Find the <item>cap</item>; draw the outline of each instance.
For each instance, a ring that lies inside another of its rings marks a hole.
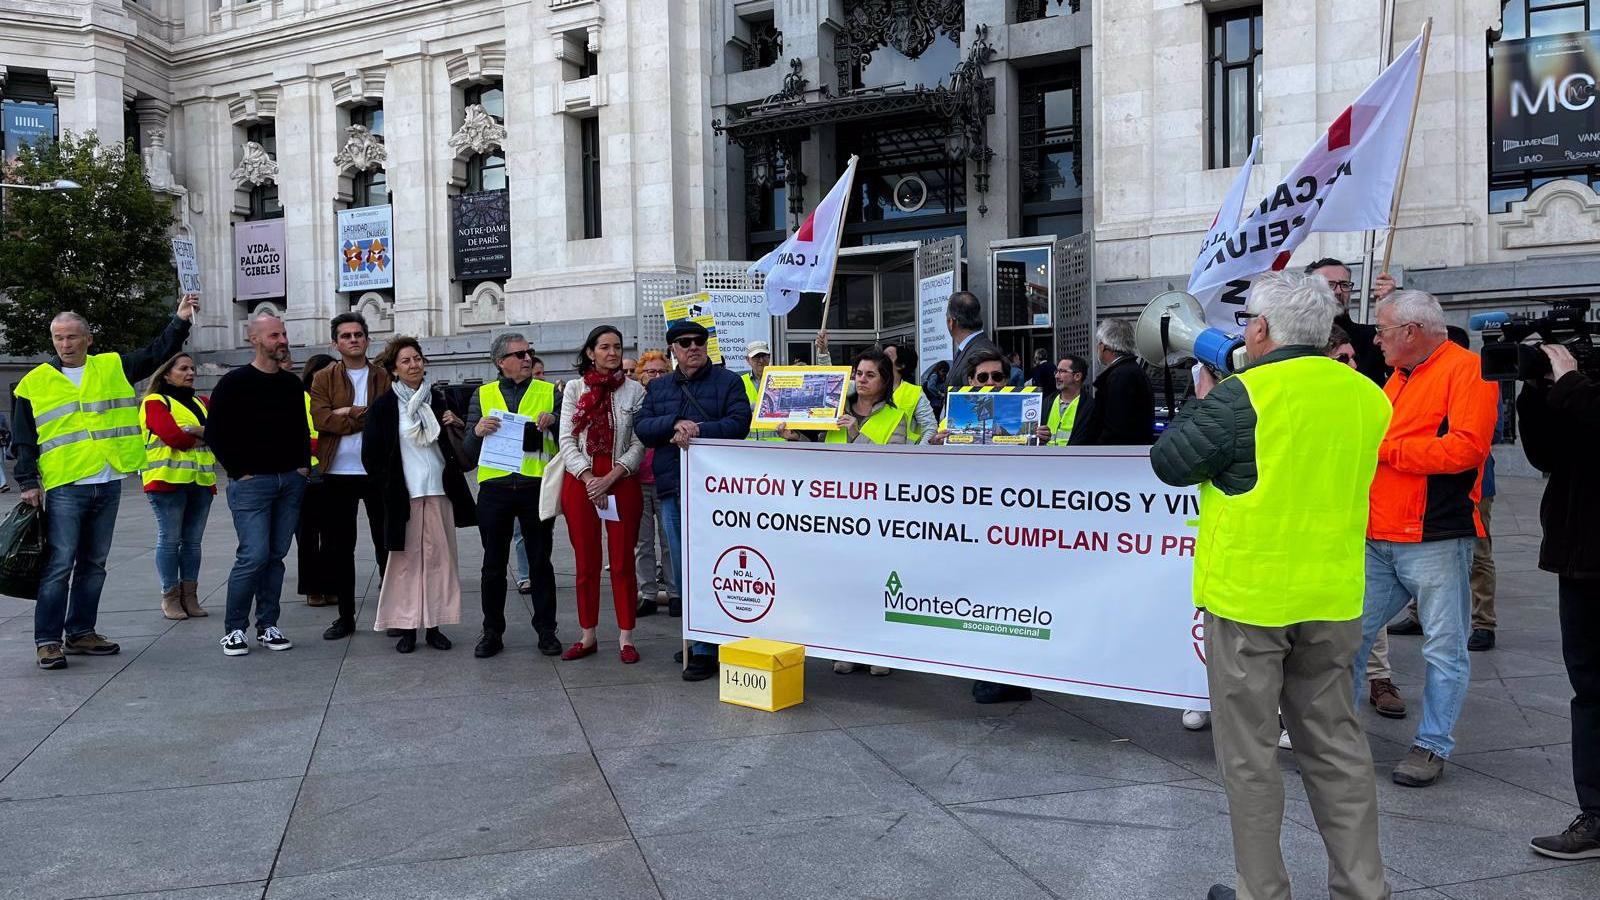
[[[748,343],[746,357],[748,359],[758,355],[771,355],[771,351],[768,342],[756,340]]]
[[[670,344],[682,337],[691,336],[709,337],[709,332],[705,326],[693,319],[684,319],[673,323],[665,335],[665,340]]]

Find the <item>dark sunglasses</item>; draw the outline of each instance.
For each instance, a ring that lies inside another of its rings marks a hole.
[[[674,341],[675,345],[683,349],[689,349],[693,347],[702,347],[706,346],[708,339],[702,336],[689,336],[682,337]]]
[[[1355,360],[1355,356],[1353,354],[1343,353],[1335,354],[1335,359],[1342,364],[1348,364]]]
[[[529,359],[532,355],[532,350],[522,350],[520,351],[510,351],[500,357],[503,360],[507,358],[514,357],[523,360]]]
[[[971,379],[974,383],[982,384],[987,383],[992,383],[996,384],[1005,383],[1008,379],[1005,373],[991,372],[989,373],[975,373]]]

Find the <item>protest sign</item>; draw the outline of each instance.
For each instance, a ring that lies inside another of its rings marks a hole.
[[[696,440],[681,461],[685,560],[684,637],[718,644],[751,636],[806,645],[809,655],[1189,710],[1209,707],[1203,647],[1190,592],[1198,498],[1193,489],[1168,487],[1154,477],[1146,449],[1124,448],[885,447]]]
[[[191,239],[175,237],[171,240],[181,294],[201,295],[202,291],[200,271],[194,243]]]
[[[241,222],[234,224],[234,292],[236,300],[243,301],[284,297],[286,292],[285,259],[285,219],[276,219]]]
[[[705,327],[708,332],[707,352],[711,363],[720,365],[723,361],[716,319],[710,308],[710,297],[705,291],[693,294],[676,296],[665,299],[662,304],[666,330],[670,330],[676,322],[687,320],[695,321]]]
[[[947,397],[945,427],[947,431],[946,444],[1003,445],[1026,445],[1035,443],[1035,434],[1041,418],[1042,396],[1034,387],[1017,388],[966,387],[950,389]]]
[[[785,425],[794,430],[836,430],[844,409],[846,390],[853,370],[847,366],[809,367],[805,366],[769,366],[764,371],[752,427],[758,430],[771,430]]]
[[[341,210],[337,214],[337,238],[340,252],[336,290],[344,292],[389,288],[394,286],[392,251],[392,206],[382,205]]]
[[[720,351],[729,370],[742,374],[751,371],[746,354],[752,341],[772,341],[771,316],[764,293],[757,291],[703,291],[708,298],[706,306],[716,323]]]
[[[918,373],[919,383],[924,382],[928,371],[939,362],[950,362],[953,356],[953,342],[947,327],[947,312],[949,300],[955,289],[955,271],[946,271],[919,280],[917,350],[922,371]]]

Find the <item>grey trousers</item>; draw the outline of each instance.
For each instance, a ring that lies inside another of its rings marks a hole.
[[[1277,748],[1279,711],[1290,735],[1312,811],[1329,857],[1329,896],[1335,900],[1386,900],[1391,896],[1380,854],[1375,779],[1370,749],[1353,704],[1353,661],[1362,641],[1362,620],[1305,623],[1279,628],[1257,627],[1217,617],[1205,614],[1205,641],[1215,751],[1229,803],[1239,900],[1290,900],[1290,883],[1280,846],[1284,793]]]
[[[677,598],[679,593],[666,545],[665,526],[661,524],[661,510],[654,484],[641,484],[643,500],[638,539],[635,551],[635,569],[639,584],[640,600],[658,601],[658,593],[665,592],[669,599]],[[665,564],[658,566],[658,539],[660,543],[660,560]]]

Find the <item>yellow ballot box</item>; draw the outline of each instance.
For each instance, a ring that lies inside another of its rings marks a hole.
[[[773,712],[803,702],[804,646],[757,638],[748,638],[720,645],[719,651],[720,673],[720,698],[722,702]]]

